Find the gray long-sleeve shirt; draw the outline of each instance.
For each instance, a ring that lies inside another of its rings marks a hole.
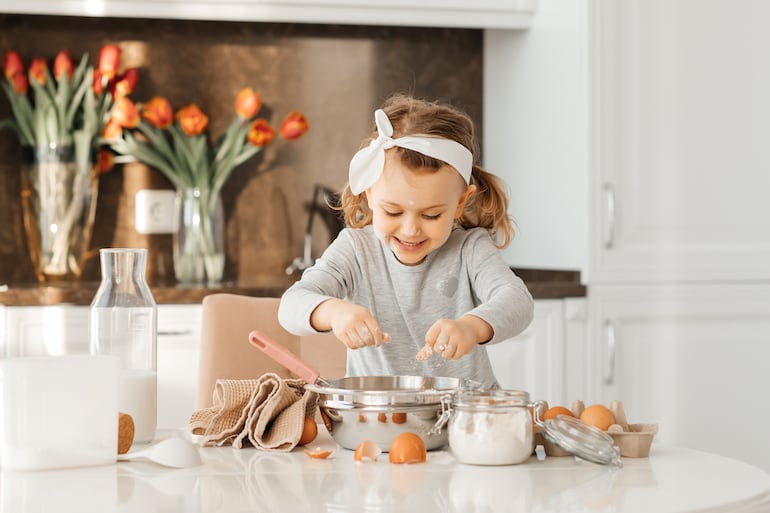
[[[371,346],[347,352],[347,376],[416,375],[444,376],[477,380],[486,388],[497,384],[484,345],[477,345],[471,353],[454,362],[435,355],[426,361],[417,361],[415,355],[424,345],[426,332],[438,319],[456,319],[466,314],[475,315],[490,324],[495,336],[487,343],[495,343],[517,335],[529,325],[533,316],[533,300],[523,281],[512,272],[486,230],[455,228],[445,244],[428,255],[425,261],[415,266],[408,266],[399,262],[390,249],[379,240],[370,225],[360,229],[344,229],[313,266],[304,272],[302,278],[288,289],[282,297],[278,315],[283,328],[299,336],[317,333],[310,324],[311,313],[322,302],[330,298],[342,298],[368,308],[379,323],[382,330],[391,336],[391,342],[378,347]]]

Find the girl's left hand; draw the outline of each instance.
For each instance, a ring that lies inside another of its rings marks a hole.
[[[441,354],[444,358],[456,360],[471,352],[477,344],[477,336],[475,328],[472,323],[467,322],[462,319],[456,320],[442,319],[435,322],[427,332],[425,345],[416,355],[417,360],[426,360],[436,353]]]

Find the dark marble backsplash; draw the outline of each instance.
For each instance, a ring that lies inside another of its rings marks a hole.
[[[210,132],[217,138],[231,119],[235,95],[242,87],[251,86],[260,93],[276,125],[291,109],[305,112],[312,128],[304,138],[292,144],[275,144],[235,171],[223,190],[227,229],[226,280],[250,280],[282,274],[294,257],[301,255],[308,207],[315,183],[337,190],[345,184],[348,161],[366,135],[373,120],[373,111],[386,96],[398,92],[449,101],[468,111],[481,131],[482,93],[482,32],[478,30],[249,23],[0,15],[0,54],[12,49],[19,51],[26,62],[37,56],[52,59],[59,50],[67,47],[76,60],[86,51],[94,64],[101,44],[119,44],[123,51],[123,66],[140,66],[140,83],[131,98],[140,102],[157,95],[166,96],[175,108],[195,102],[210,116]],[[98,248],[111,246],[148,247],[148,280],[152,283],[173,282],[171,235],[141,235],[134,230],[134,194],[141,189],[172,189],[171,184],[156,171],[139,164],[118,165],[100,180],[96,223],[83,280],[98,280]],[[12,132],[0,131],[0,272],[0,283],[14,284],[35,282],[35,275],[27,255],[19,196],[19,143]],[[314,257],[330,240],[322,222],[314,223]],[[4,94],[0,100],[0,118],[10,117],[10,106]]]

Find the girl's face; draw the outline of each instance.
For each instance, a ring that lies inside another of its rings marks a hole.
[[[430,252],[442,246],[449,238],[455,218],[459,217],[468,198],[475,189],[475,185],[467,186],[458,172],[447,164],[438,170],[424,169],[413,170],[403,165],[393,151],[385,151],[385,165],[379,180],[366,193],[367,201],[373,215],[372,222],[375,232],[392,251],[398,260],[404,265],[416,265],[422,262]]]

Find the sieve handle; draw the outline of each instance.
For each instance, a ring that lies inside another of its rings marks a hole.
[[[306,363],[288,349],[261,332],[254,330],[249,335],[249,341],[253,345],[261,350],[275,361],[309,383],[315,383],[323,381],[318,370]]]

